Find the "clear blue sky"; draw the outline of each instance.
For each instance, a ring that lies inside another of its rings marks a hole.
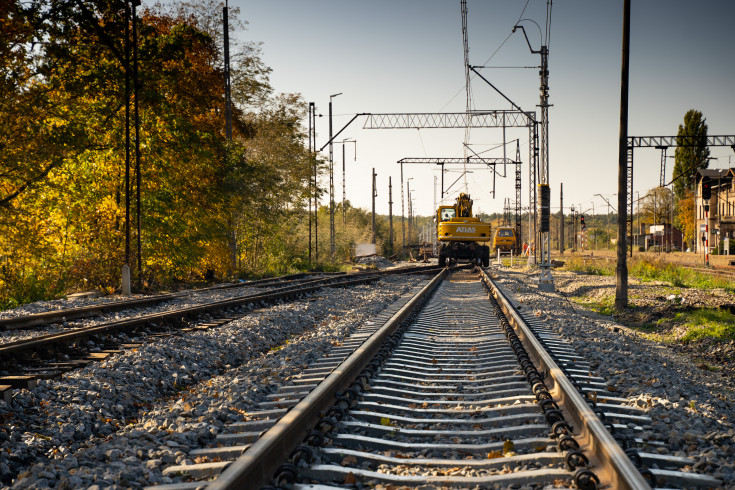
[[[463,112],[465,106],[460,0],[381,0],[359,1],[313,0],[230,0],[230,7],[240,7],[240,19],[249,22],[247,30],[232,34],[244,40],[263,42],[263,61],[272,68],[271,82],[277,92],[301,93],[306,101],[314,101],[323,117],[318,120],[318,146],[327,142],[329,94],[343,93],[334,99],[334,127],[340,128],[357,112]],[[550,49],[550,180],[553,206],[559,206],[559,183],[564,185],[565,204],[603,210],[604,202],[593,194],[613,195],[617,190],[622,11],[623,1],[555,0],[552,11]],[[686,111],[691,108],[703,111],[711,134],[735,134],[735,2],[728,0],[649,0],[632,2],[629,135],[675,135]],[[351,145],[347,147],[347,197],[354,205],[370,210],[370,177],[373,166],[378,174],[378,212],[388,213],[388,175],[393,177],[394,214],[400,214],[399,166],[395,162],[401,158],[463,156],[463,130],[364,130],[359,119],[341,137],[357,139],[357,162]],[[508,37],[526,2],[521,0],[468,0],[468,21],[470,64],[483,65]],[[537,69],[488,69],[482,73],[526,111],[537,108],[539,80]],[[496,180],[496,198],[491,197],[491,174],[486,169],[467,175],[477,211],[501,212],[505,196],[514,198],[513,178]],[[430,215],[434,208],[433,176],[440,175],[432,166],[404,166],[404,177],[410,178],[417,214]],[[539,55],[531,54],[520,31],[510,37],[488,64],[494,66],[538,66]],[[659,183],[660,151],[644,148],[635,153],[634,189],[642,194]],[[509,105],[481,80],[476,77],[472,83],[474,109],[510,109]],[[503,142],[501,129],[473,130],[470,141],[477,152]],[[527,130],[508,130],[507,139],[520,138],[523,162],[523,206],[528,206]],[[546,0],[529,0],[524,16],[544,27]],[[713,148],[711,167],[735,166],[735,153],[729,148]],[[335,185],[337,202],[342,198],[342,148],[335,146]],[[524,23],[535,50],[540,44],[540,33],[530,21]],[[501,149],[484,154],[500,158]],[[670,159],[666,171],[670,177],[674,159]],[[447,185],[459,174],[446,174]]]

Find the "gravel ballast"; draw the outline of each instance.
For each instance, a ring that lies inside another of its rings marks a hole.
[[[161,471],[170,465],[191,463],[189,450],[206,446],[228,422],[242,421],[265,397],[345,338],[362,323],[382,310],[423,279],[419,277],[396,277],[346,289],[322,289],[309,298],[260,309],[220,327],[151,342],[65,375],[60,381],[40,381],[36,389],[15,391],[10,405],[0,401],[0,416],[5,421],[0,437],[0,483],[6,488],[129,488],[177,481],[175,477],[164,476]]]
[[[643,408],[653,420],[652,426],[642,434],[642,440],[663,441],[666,446],[655,450],[660,453],[688,457],[697,463],[683,470],[714,476],[723,482],[723,488],[735,489],[735,382],[731,377],[700,368],[690,357],[676,351],[671,344],[655,342],[616,322],[613,317],[600,315],[571,304],[567,299],[558,293],[539,292],[535,283],[536,275],[504,269],[497,273],[498,280],[514,296],[514,301],[527,316],[529,311],[549,325],[561,336],[569,340],[577,351],[590,362],[596,372],[619,391],[614,395],[628,398],[629,404]],[[564,284],[564,289],[601,288],[609,278],[568,273],[555,273],[557,281]]]

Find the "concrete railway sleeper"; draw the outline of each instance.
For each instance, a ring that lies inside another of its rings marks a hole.
[[[516,319],[504,317],[503,298],[490,299],[475,273],[457,271],[447,281],[438,276],[417,295],[398,309],[398,313],[373,333],[359,332],[341,347],[342,365],[333,356],[311,366],[302,383],[285,386],[273,406],[265,406],[238,430],[220,440],[217,447],[203,449],[194,456],[211,458],[195,468],[191,465],[168,469],[168,474],[187,474],[200,481],[165,486],[171,488],[255,488],[269,485],[280,488],[322,488],[380,484],[385,485],[478,488],[504,488],[510,486],[561,485],[580,488],[646,488],[650,485],[604,429],[607,439],[599,440],[590,431],[580,430],[579,414],[569,414],[576,408],[567,395],[559,396],[560,378],[571,391],[574,387],[561,371],[551,373],[547,363],[539,365],[536,352],[529,352],[524,334],[517,333]],[[431,297],[412,322],[405,321],[433,290]],[[617,457],[613,464],[598,455],[602,446]],[[584,414],[603,426],[591,408],[582,400]],[[214,481],[201,481],[222,472]]]
[[[298,466],[283,466],[274,478],[277,486],[307,487],[315,482],[338,485],[359,480],[366,484],[423,485],[463,487],[480,487],[573,482],[580,488],[595,488],[600,480],[588,468],[589,462],[572,436],[569,428],[509,324],[493,317],[493,309],[479,283],[474,282],[444,282],[412,326],[394,336],[395,349],[386,352],[380,370],[362,390],[359,398],[351,403],[346,416],[337,422],[323,425],[320,429],[327,429],[324,452],[302,450],[296,453],[298,463],[312,456],[312,463],[297,472]],[[422,380],[396,386],[395,375],[414,377]],[[296,473],[301,482],[291,481]]]

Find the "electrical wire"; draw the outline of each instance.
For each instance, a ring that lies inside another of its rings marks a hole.
[[[495,55],[496,55],[509,39],[513,35],[512,31],[502,42],[498,47],[483,64],[484,66],[491,61]],[[457,92],[440,108],[438,112],[443,112],[444,109],[453,102],[460,93],[466,89],[464,85],[459,88]],[[514,25],[520,21],[524,14],[530,1],[531,0],[526,0],[526,2],[523,9]],[[470,80],[473,80],[477,75],[472,75]]]
[[[468,117],[473,103],[473,99],[471,87],[471,82],[472,78],[470,74],[469,63],[468,27],[467,22],[467,0],[460,0],[462,24],[463,45],[464,57],[465,85],[466,93],[466,113]],[[471,135],[471,129],[469,125],[465,127],[464,138],[464,149],[463,153],[465,160],[467,157],[467,148]],[[463,177],[465,190],[468,191],[467,172],[467,168],[465,164],[463,167],[464,172]]]

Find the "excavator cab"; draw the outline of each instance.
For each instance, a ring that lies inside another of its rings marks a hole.
[[[441,206],[439,212],[440,217],[439,221],[443,222],[444,221],[448,221],[456,217],[456,209],[453,207],[445,206]]]

